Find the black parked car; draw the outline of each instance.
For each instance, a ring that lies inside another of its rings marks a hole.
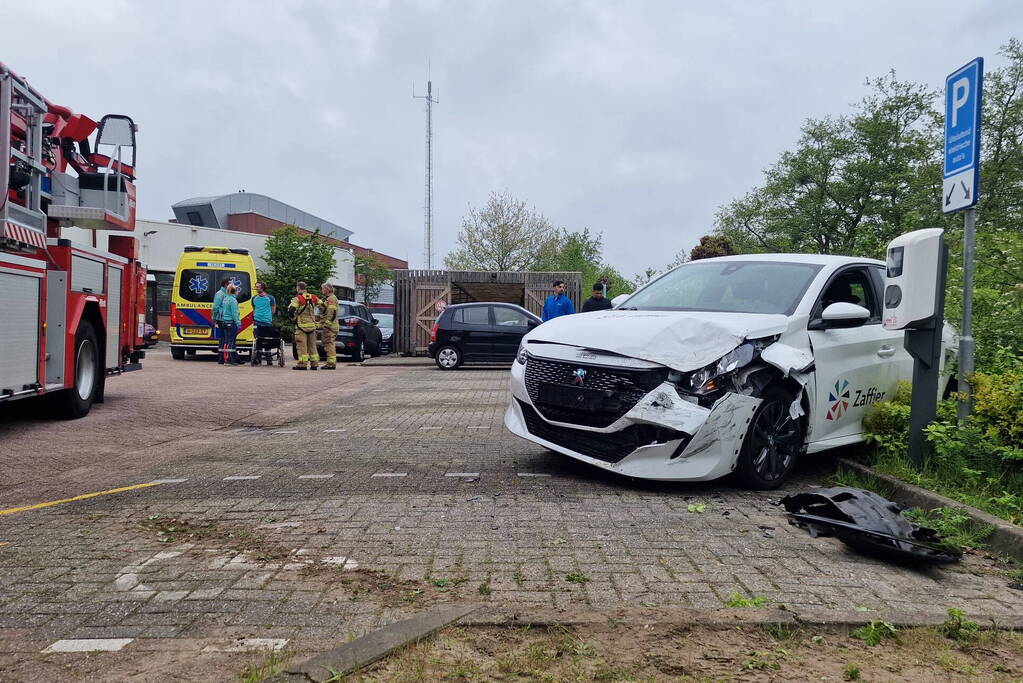
[[[365,356],[378,357],[382,352],[382,335],[377,322],[365,305],[350,301],[339,301],[339,331],[335,343],[337,356],[348,355],[354,361],[361,362]],[[320,333],[317,329],[317,346],[321,360],[325,359]],[[292,342],[293,357],[297,359],[297,352]]]
[[[432,330],[428,353],[441,370],[454,370],[466,362],[513,362],[522,338],[528,332],[541,323],[540,319],[520,306],[503,303],[474,303],[448,306],[439,317]]]

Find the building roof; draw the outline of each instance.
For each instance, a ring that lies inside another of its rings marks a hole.
[[[197,197],[180,201],[171,206],[178,223],[215,228],[228,229],[228,216],[237,214],[254,213],[264,217],[311,231],[318,230],[323,234],[341,240],[346,240],[352,235],[353,231],[284,203],[271,197],[257,193],[237,192],[231,194]]]

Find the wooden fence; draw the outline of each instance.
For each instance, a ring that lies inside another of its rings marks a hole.
[[[546,298],[550,294],[554,280],[564,280],[567,294],[578,310],[581,303],[581,272],[521,272],[414,270],[395,270],[394,301],[394,348],[397,353],[407,355],[426,355],[431,329],[437,317],[437,304],[442,301],[446,304],[466,303],[478,301],[494,301],[517,304],[539,316]]]

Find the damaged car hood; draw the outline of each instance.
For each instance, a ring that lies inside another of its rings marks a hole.
[[[789,319],[785,315],[683,311],[636,311],[615,310],[558,317],[539,326],[524,337],[530,351],[542,355],[543,343],[559,344],[603,351],[657,363],[682,372],[696,370],[718,360],[745,340],[780,334],[788,328]]]

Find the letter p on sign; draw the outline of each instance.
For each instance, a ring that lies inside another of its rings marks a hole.
[[[951,125],[954,129],[958,124],[958,115],[959,109],[965,105],[969,97],[969,92],[970,84],[969,79],[964,77],[958,80],[953,83],[951,121]]]

